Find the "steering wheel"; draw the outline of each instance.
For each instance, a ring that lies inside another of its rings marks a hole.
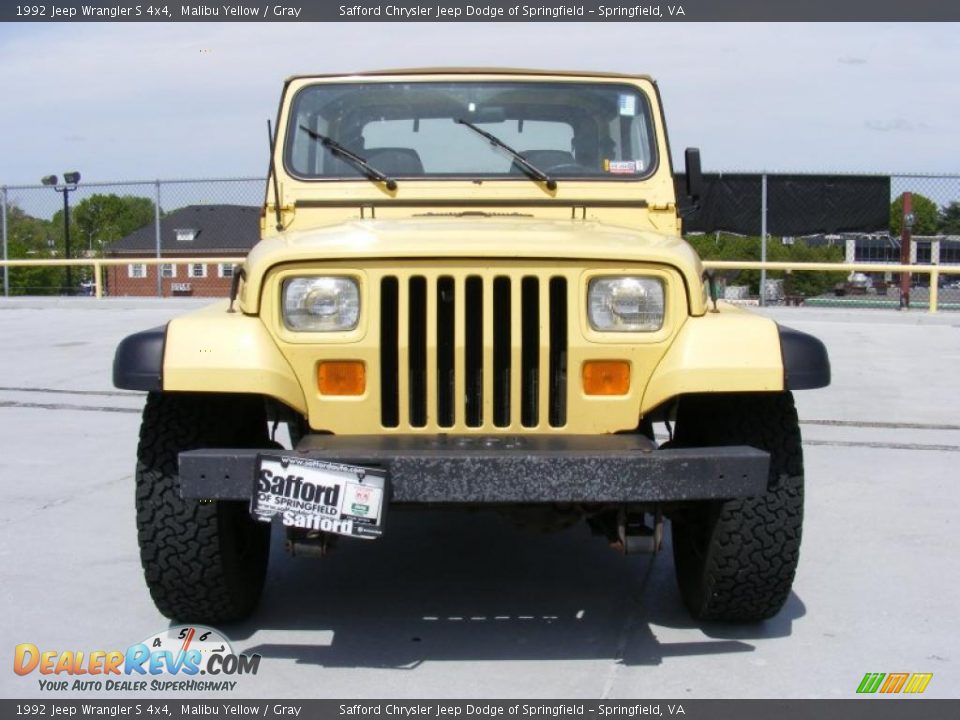
[[[562,163],[560,164],[554,165],[544,169],[547,174],[556,173],[585,174],[587,169],[582,165],[575,163]]]

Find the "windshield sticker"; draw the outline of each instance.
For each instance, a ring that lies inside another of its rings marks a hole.
[[[636,103],[637,97],[632,94],[619,94],[619,113],[623,116],[636,116]]]
[[[635,174],[641,171],[643,167],[638,167],[638,163],[632,160],[624,161],[605,159],[603,163],[604,171],[614,174]]]

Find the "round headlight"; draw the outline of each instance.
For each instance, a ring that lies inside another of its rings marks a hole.
[[[591,326],[594,330],[620,332],[632,331],[647,332],[657,331],[663,326],[664,316],[664,283],[658,278],[627,276],[625,277],[602,277],[594,278],[590,281],[588,293],[588,315]]]
[[[320,276],[290,278],[284,281],[282,297],[282,314],[285,325],[291,330],[316,332],[333,331],[348,331],[357,327],[360,307],[358,282],[353,278],[338,276]]]

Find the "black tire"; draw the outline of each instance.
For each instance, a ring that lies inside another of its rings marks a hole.
[[[770,452],[771,458],[768,493],[758,497],[697,503],[672,517],[673,552],[678,583],[685,604],[695,619],[734,622],[758,622],[779,613],[790,594],[799,558],[803,517],[803,464],[800,429],[791,392],[735,395],[708,395],[684,397],[680,403],[673,446],[688,447],[727,445],[748,445]]]
[[[157,609],[171,620],[215,625],[244,619],[256,608],[262,592],[269,553],[270,525],[250,519],[245,502],[201,501],[179,497],[178,452],[205,447],[266,447],[268,439],[262,398],[254,396],[208,395],[173,393],[149,393],[143,415],[136,473],[136,501],[138,538],[145,579]]]

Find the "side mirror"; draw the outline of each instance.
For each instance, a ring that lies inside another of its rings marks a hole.
[[[695,203],[698,201],[702,193],[703,184],[701,166],[700,154],[698,148],[687,148],[685,151],[685,169],[686,195]]]

